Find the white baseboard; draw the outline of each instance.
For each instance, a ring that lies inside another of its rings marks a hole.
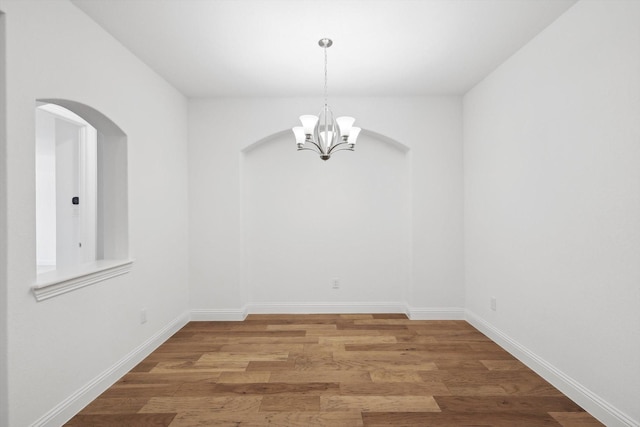
[[[297,303],[251,303],[247,306],[249,314],[347,314],[351,313],[355,314],[362,313],[406,313],[406,305],[401,302],[356,302],[344,303],[340,302],[310,303],[299,302]]]
[[[515,357],[541,376],[596,418],[609,427],[638,427],[640,423],[618,409],[545,360],[504,333],[471,311],[466,310],[466,320],[475,327],[505,349]]]
[[[391,313],[404,313],[412,320],[465,320],[465,310],[459,307],[425,308],[408,307],[404,302],[355,302],[345,303],[337,302],[315,303],[297,302],[299,303],[250,303],[241,309],[191,309],[191,321],[243,321],[248,314],[326,314]]]
[[[408,317],[412,320],[465,320],[465,312],[463,308],[455,307],[439,307],[419,308],[407,306],[406,310]]]
[[[188,312],[177,318],[129,353],[114,365],[96,377],[49,411],[33,423],[30,427],[56,427],[62,425],[71,418],[128,372],[187,323],[189,319]]]
[[[244,308],[238,309],[192,309],[190,319],[192,321],[243,321],[248,314],[246,305]]]

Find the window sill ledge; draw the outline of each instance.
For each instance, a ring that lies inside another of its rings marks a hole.
[[[129,272],[134,260],[129,259],[125,260],[99,260],[94,262],[81,265],[71,270],[57,270],[44,273],[37,275],[36,284],[31,288],[35,297],[38,302],[73,291],[77,289],[97,283]]]

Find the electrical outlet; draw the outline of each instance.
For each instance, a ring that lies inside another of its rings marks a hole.
[[[340,287],[340,279],[336,278],[332,279],[332,288],[335,289],[339,289]]]
[[[490,307],[492,311],[496,311],[497,309],[497,302],[496,297],[491,297],[490,300]]]
[[[140,313],[140,322],[141,324],[145,324],[147,321],[147,309],[145,308],[143,308]]]

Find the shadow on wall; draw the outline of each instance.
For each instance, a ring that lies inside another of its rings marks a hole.
[[[250,303],[362,303],[403,301],[409,284],[411,233],[410,163],[408,147],[389,138],[372,132],[363,131],[354,152],[338,152],[325,162],[312,152],[296,150],[295,141],[290,131],[282,131],[252,144],[242,151],[243,269]],[[334,289],[336,278],[339,288]]]

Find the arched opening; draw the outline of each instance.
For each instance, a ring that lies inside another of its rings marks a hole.
[[[128,260],[127,142],[126,134],[107,117],[91,107],[74,101],[55,99],[41,99],[36,101],[36,237],[38,282],[48,283],[102,266],[108,261]]]
[[[43,103],[36,108],[36,256],[38,273],[95,261],[97,257],[97,130],[81,117],[69,110],[55,104]]]

